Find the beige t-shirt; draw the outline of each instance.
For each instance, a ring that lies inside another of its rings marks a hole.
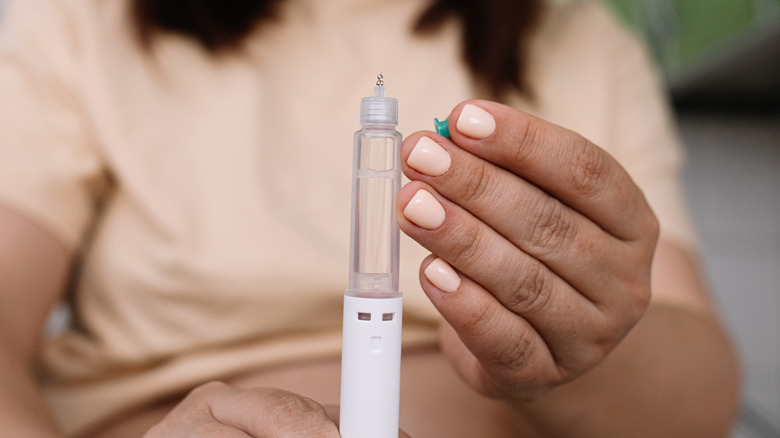
[[[407,30],[427,2],[419,0],[288,0],[276,23],[263,27],[250,39],[246,54],[213,58],[186,38],[170,35],[161,38],[152,53],[138,48],[126,12],[127,0],[15,0],[5,8],[0,39],[0,200],[39,222],[82,256],[72,294],[74,325],[43,346],[39,361],[45,394],[65,432],[75,434],[121,412],[227,374],[320,357],[337,357],[340,350],[341,303],[348,268],[352,134],[358,128],[359,98],[371,94],[377,72],[383,72],[388,94],[399,99],[401,133],[432,128],[432,117],[445,117],[458,101],[477,96],[460,55],[458,26],[454,21],[433,37],[416,37]],[[678,173],[681,155],[659,84],[643,50],[602,7],[589,3],[572,3],[550,9],[533,44],[530,75],[535,94],[534,103],[515,95],[511,104],[578,131],[617,157],[642,187],[660,219],[664,237],[690,245],[692,233],[683,205]],[[427,252],[404,236],[402,246],[402,289],[405,293],[405,344],[435,344],[437,315],[418,286],[418,265]]]

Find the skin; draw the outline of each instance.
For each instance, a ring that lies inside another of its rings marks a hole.
[[[451,141],[428,131],[412,134],[403,142],[403,163],[421,135],[430,137],[448,152],[453,162],[444,174],[432,178],[404,165],[410,183],[399,192],[398,217],[402,230],[456,269],[461,282],[454,292],[439,291],[422,273],[434,256],[422,262],[420,280],[424,291],[445,319],[441,332],[441,351],[405,352],[401,426],[413,436],[475,436],[467,427],[477,425],[485,436],[725,437],[736,412],[738,377],[735,355],[712,308],[692,254],[669,242],[658,242],[658,224],[642,194],[622,168],[602,150],[573,132],[493,102],[469,101],[455,107],[449,120],[457,120],[465,103],[476,105],[493,115],[496,131],[482,139],[469,138],[451,122]],[[326,361],[236,377],[227,383],[203,384],[184,398],[132,413],[90,436],[137,436],[148,430],[146,437],[204,436],[337,436],[335,408],[320,406],[336,399],[337,361]],[[2,251],[0,309],[16,309],[2,314],[0,337],[4,373],[0,380],[0,436],[57,436],[27,371],[47,310],[60,294],[68,268],[68,253],[45,231],[9,209],[0,209],[0,237],[12,241],[12,251]],[[445,221],[435,229],[424,229],[403,217],[402,210],[420,187],[430,192],[445,208]]]
[[[66,279],[70,258],[65,248],[47,232],[25,217],[0,204],[0,280],[0,362],[0,416],[0,436],[44,437],[57,436],[53,420],[47,413],[44,402],[37,391],[35,382],[30,370],[45,319],[53,303],[59,298]]]
[[[446,173],[431,178],[405,165],[404,172],[412,181],[398,195],[401,210],[421,187],[435,195],[446,211],[444,224],[433,230],[421,228],[399,214],[400,228],[435,254],[424,261],[421,271],[437,256],[457,269],[462,282],[455,292],[440,291],[421,274],[421,286],[448,323],[442,329],[442,349],[459,375],[478,392],[507,401],[539,436],[725,436],[737,409],[738,375],[735,354],[717,319],[691,254],[669,242],[657,243],[659,225],[641,192],[621,166],[603,150],[573,132],[494,102],[472,101],[457,105],[448,120],[457,121],[464,104],[471,103],[491,113],[497,125],[492,135],[478,140],[459,132],[457,123],[450,123],[451,141],[431,132],[418,132],[405,139],[402,155],[404,163],[420,136],[429,136],[449,153],[453,162]],[[708,360],[690,354],[692,346]],[[528,434],[526,423],[517,429]]]
[[[399,193],[399,203],[405,205],[416,190],[425,189],[435,195],[446,211],[445,223],[433,230],[426,230],[399,216],[401,229],[461,272],[461,284],[455,293],[441,293],[421,275],[422,288],[453,329],[444,331],[444,348],[459,373],[482,394],[510,399],[528,400],[573,379],[598,364],[640,318],[650,300],[650,266],[658,235],[658,223],[642,194],[619,165],[609,155],[576,134],[499,104],[476,102],[496,118],[497,130],[486,139],[471,139],[453,128],[452,143],[432,133],[415,133],[406,140],[402,154],[406,155],[422,134],[435,139],[450,153],[454,164],[440,177],[428,177],[405,166],[405,174],[414,181]],[[458,108],[449,120],[458,120]],[[431,256],[423,264],[423,268],[432,260]]]
[[[162,421],[151,428],[144,436],[148,438],[165,438],[203,436],[236,437],[234,438],[270,436],[339,438],[339,434],[336,420],[338,411],[331,410],[332,420],[328,411],[314,400],[282,390],[269,388],[260,388],[238,389],[220,382],[211,382],[195,389],[176,406]]]

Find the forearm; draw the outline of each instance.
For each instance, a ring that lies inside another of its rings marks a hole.
[[[4,371],[0,377],[0,437],[50,438],[63,436],[58,432],[50,415],[47,407],[35,383],[34,379],[24,363],[9,355],[7,349],[0,344],[0,369]]]
[[[675,306],[653,303],[638,324],[602,363],[571,383],[558,387],[533,403],[521,403],[516,405],[522,421],[532,424],[540,436],[591,437],[715,437],[727,435],[735,415],[738,398],[738,369],[734,352],[717,319],[711,316]]]
[[[59,436],[30,370],[30,365],[36,353],[41,334],[41,328],[53,303],[58,299],[68,274],[70,254],[51,234],[23,215],[0,204],[0,259],[0,371],[0,436],[34,438]]]

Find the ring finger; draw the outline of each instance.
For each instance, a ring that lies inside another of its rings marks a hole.
[[[448,140],[433,133],[411,135],[405,142],[402,154],[405,174],[411,179],[425,182],[433,187],[444,197],[455,202],[491,227],[524,252],[539,260],[592,301],[616,303],[612,292],[620,286],[612,284],[619,279],[620,263],[628,257],[629,245],[608,234],[593,222],[532,184],[506,170],[464,151]],[[440,157],[451,161],[445,172],[436,169],[419,158],[421,149],[436,150]]]
[[[581,363],[593,355],[587,349],[574,347],[594,344],[587,334],[576,329],[583,324],[602,326],[606,321],[593,303],[578,293],[562,279],[537,260],[522,251],[494,230],[462,208],[439,195],[432,187],[420,182],[410,182],[399,192],[399,206],[403,212],[399,219],[399,225],[404,232],[454,267],[493,295],[502,306],[529,322],[541,335],[554,355],[564,362]],[[581,323],[572,324],[573,320]]]

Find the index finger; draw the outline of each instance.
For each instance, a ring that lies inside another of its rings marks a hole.
[[[460,103],[450,115],[450,132],[452,140],[461,148],[477,156],[512,172],[541,188],[590,219],[611,234],[623,240],[637,240],[643,238],[654,220],[654,216],[641,191],[622,167],[605,151],[577,133],[504,105],[493,102],[479,100]]]

